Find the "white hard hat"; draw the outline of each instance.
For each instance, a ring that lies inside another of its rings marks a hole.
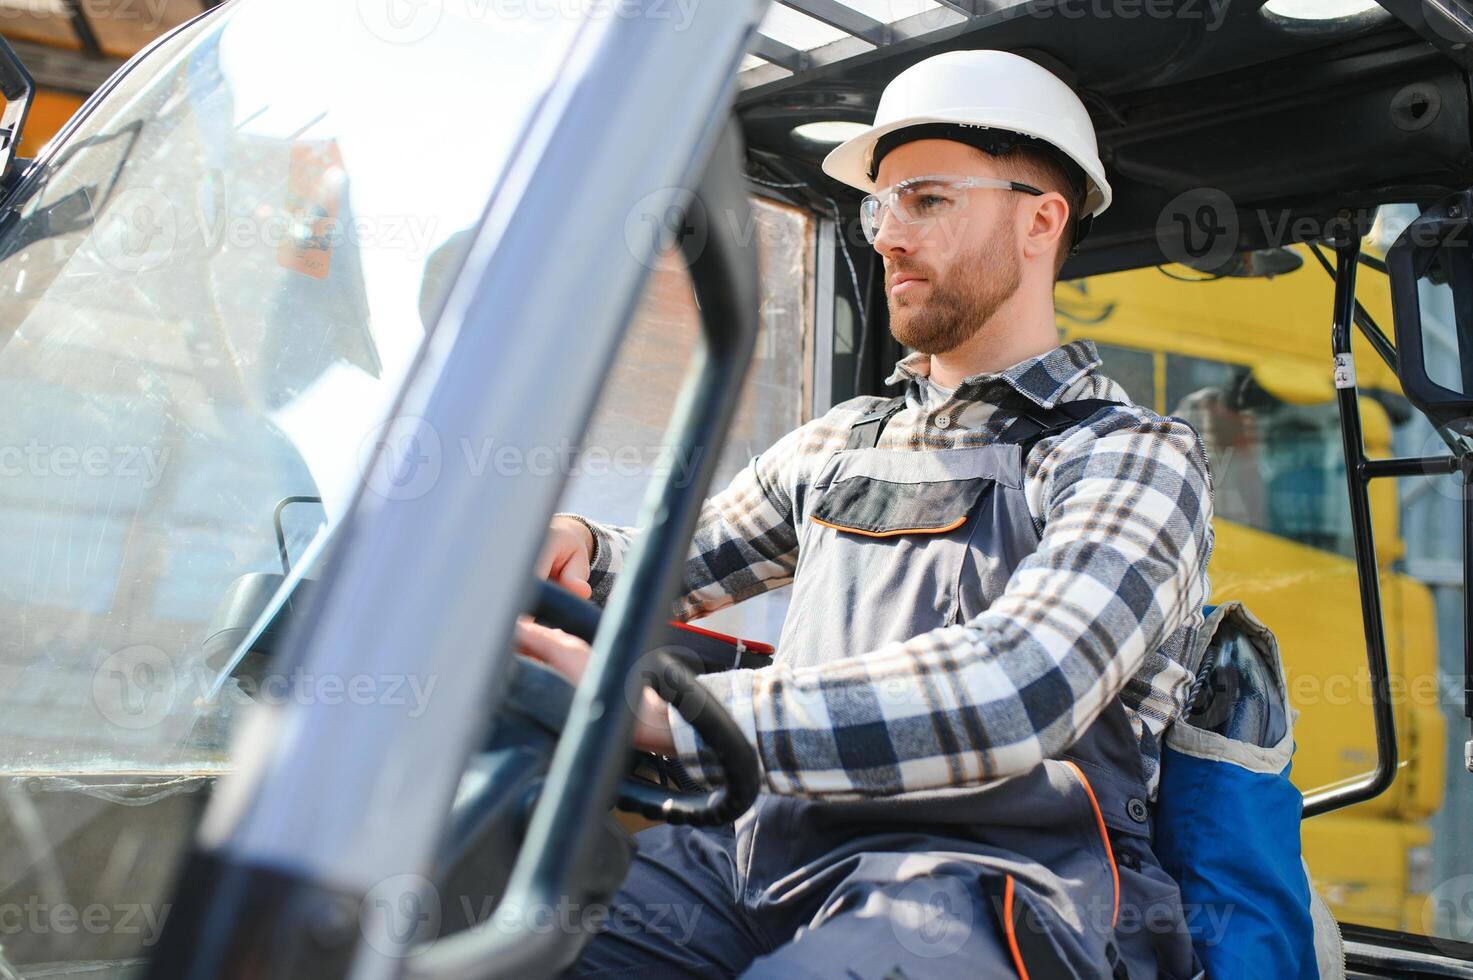
[[[872,128],[834,148],[821,164],[825,174],[864,191],[875,190],[873,156],[878,141],[894,131],[931,124],[948,124],[1012,132],[1048,143],[1083,170],[1087,184],[1081,219],[1104,212],[1112,197],[1099,156],[1093,124],[1083,103],[1068,85],[1046,69],[1019,55],[995,50],[953,51],[930,57],[902,71],[884,88]]]

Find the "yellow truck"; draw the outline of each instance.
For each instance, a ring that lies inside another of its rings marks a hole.
[[[1291,247],[1304,265],[1278,277],[1213,277],[1179,266],[1151,268],[1064,282],[1055,291],[1059,326],[1065,341],[1088,336],[1098,344],[1107,373],[1123,384],[1133,399],[1163,413],[1184,416],[1201,431],[1212,459],[1216,508],[1216,544],[1210,568],[1214,600],[1241,599],[1275,631],[1284,650],[1293,704],[1300,712],[1293,779],[1305,793],[1353,778],[1374,766],[1375,750],[1365,664],[1345,654],[1365,648],[1361,620],[1352,614],[1358,595],[1334,392],[1329,379],[1325,321],[1334,286],[1304,245]],[[1392,789],[1371,801],[1305,821],[1304,850],[1317,885],[1340,919],[1392,929],[1418,928],[1422,921],[1426,882],[1416,880],[1429,859],[1431,832],[1424,821],[1443,803],[1445,723],[1438,706],[1434,612],[1429,588],[1392,568],[1402,553],[1395,488],[1383,480],[1371,487],[1391,671],[1399,693],[1395,712],[1402,765]],[[1392,422],[1386,406],[1399,409],[1400,383],[1357,337],[1357,359],[1368,454],[1391,456]],[[1386,279],[1368,270],[1361,278],[1357,297],[1379,323],[1392,321]]]

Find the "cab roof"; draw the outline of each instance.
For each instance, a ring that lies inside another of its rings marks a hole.
[[[1039,61],[1072,83],[1090,109],[1115,197],[1064,272],[1070,277],[1173,261],[1172,235],[1208,220],[1246,249],[1323,238],[1338,214],[1368,221],[1368,211],[1380,203],[1429,200],[1473,183],[1468,77],[1473,26],[1438,17],[1439,0],[1384,0],[1385,7],[1335,0],[1038,0],[1002,6],[992,2],[911,0],[784,0],[766,16],[741,73],[737,106],[753,156],[774,173],[807,186],[808,203],[827,211],[826,199],[851,206],[858,193],[823,176],[817,165],[831,146],[793,133],[795,126],[816,121],[870,122],[884,84],[909,65],[942,51],[973,48],[1007,49]],[[1286,16],[1297,7],[1344,14],[1314,21]],[[1237,214],[1202,210],[1203,202],[1222,202],[1225,198]],[[873,17],[882,10],[903,16]]]

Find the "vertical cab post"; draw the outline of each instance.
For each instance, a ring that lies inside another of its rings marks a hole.
[[[1355,781],[1306,796],[1303,814],[1308,817],[1368,800],[1387,790],[1394,780],[1398,757],[1378,571],[1376,559],[1368,489],[1369,482],[1352,349],[1352,329],[1356,314],[1355,285],[1360,249],[1360,234],[1353,222],[1347,222],[1335,241],[1336,268],[1331,341],[1335,384],[1343,441],[1356,565],[1360,592],[1377,752],[1376,769]]]

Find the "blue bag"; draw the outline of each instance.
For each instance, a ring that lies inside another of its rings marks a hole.
[[[1271,632],[1238,602],[1207,608],[1206,622],[1186,664],[1199,678],[1186,716],[1166,729],[1162,751],[1154,843],[1159,861],[1180,887],[1188,928],[1209,980],[1258,980],[1267,976],[1303,980],[1344,975],[1338,927],[1310,886],[1300,847],[1301,794],[1288,779],[1293,746],[1292,719],[1277,643]]]

